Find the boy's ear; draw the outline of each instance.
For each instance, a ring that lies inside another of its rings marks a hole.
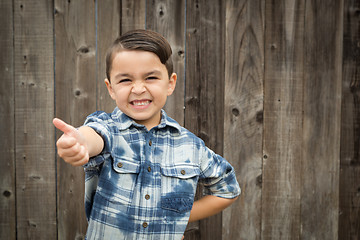
[[[168,92],[168,94],[166,95],[170,96],[173,92],[175,89],[177,79],[177,75],[176,73],[172,73],[169,79]]]
[[[109,93],[109,94],[114,101],[115,99],[115,95],[111,85],[110,81],[106,78],[104,81],[106,85],[107,89]]]

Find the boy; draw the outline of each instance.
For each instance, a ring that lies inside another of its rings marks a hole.
[[[75,166],[84,165],[86,174],[85,191],[85,204],[88,221],[87,239],[181,239],[188,222],[195,221],[218,213],[235,201],[240,192],[233,168],[227,161],[207,148],[203,141],[168,117],[162,109],[168,96],[175,90],[177,76],[173,71],[171,56],[171,48],[167,41],[159,34],[148,30],[133,30],[116,39],[106,55],[106,76],[105,83],[111,97],[118,105],[112,113],[96,112],[90,115],[81,128],[77,129],[55,118],[53,124],[64,133],[57,142],[58,154],[67,162]],[[204,185],[206,196],[194,202],[194,198],[198,181]]]

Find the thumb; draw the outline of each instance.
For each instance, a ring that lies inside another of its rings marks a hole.
[[[54,118],[53,121],[54,126],[61,131],[66,135],[73,137],[79,141],[80,143],[84,143],[83,138],[77,129],[61,120],[57,118]]]
[[[54,118],[53,121],[54,126],[65,134],[70,135],[72,135],[73,132],[77,130],[72,126],[57,118]]]

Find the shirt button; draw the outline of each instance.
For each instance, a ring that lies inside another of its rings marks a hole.
[[[145,222],[141,225],[145,228],[148,227],[148,223]]]
[[[122,168],[123,166],[123,164],[119,162],[117,165],[117,167]]]
[[[186,174],[185,170],[181,170],[181,174],[184,175]]]
[[[146,194],[145,197],[146,200],[149,200],[150,199],[150,195]]]
[[[149,146],[152,146],[152,142],[153,141],[149,140]]]
[[[150,166],[147,168],[148,172],[151,172],[151,167]]]

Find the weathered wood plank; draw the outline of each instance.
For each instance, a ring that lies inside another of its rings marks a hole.
[[[136,29],[144,29],[146,25],[145,21],[146,17],[146,0],[124,0],[120,2],[122,2],[121,9],[121,33],[124,33],[131,30]]]
[[[301,166],[302,117],[303,87],[303,47],[304,25],[304,1],[266,1],[265,20],[266,24],[265,41],[265,67],[264,116],[263,165],[262,188],[262,214],[261,235],[263,239],[300,239],[300,196],[301,174],[299,170]]]
[[[209,147],[219,154],[223,154],[224,112],[223,108],[224,104],[225,52],[225,2],[218,0],[205,1],[204,0],[186,1],[186,57],[185,64],[186,68],[185,103],[185,127],[202,138]],[[200,221],[200,239],[204,239],[209,240],[222,238],[222,218],[221,213],[204,220]]]
[[[54,129],[51,123],[54,111],[54,76],[53,51],[53,4],[45,0],[20,1],[16,0],[12,3],[14,7],[14,68],[15,112],[16,170],[16,196],[17,218],[17,239],[56,239],[56,196],[54,150]]]
[[[223,213],[223,239],[260,239],[261,227],[261,187],[262,161],[263,105],[264,59],[264,0],[243,1],[229,0],[226,6],[226,49],[225,72],[225,104],[224,154],[225,158],[234,166],[240,185],[244,192],[238,200]]]
[[[177,74],[178,77],[175,92],[167,100],[167,102],[164,108],[168,115],[183,125],[184,121],[184,90],[185,84],[184,79],[185,67],[184,69],[185,61],[184,57],[185,45],[185,1],[183,0],[173,1],[157,0],[147,1],[146,24],[146,28],[147,28],[160,33],[169,41],[173,51],[172,59],[174,64],[174,70]]]
[[[360,10],[360,1],[352,0],[344,0],[344,23],[343,46],[343,66],[341,124],[341,156],[340,160],[341,165],[340,174],[340,203],[339,228],[338,239],[360,239],[360,147],[360,30],[359,12]]]
[[[86,116],[96,110],[96,59],[95,10],[95,2],[86,0],[78,1],[68,1],[56,0],[55,5],[56,65],[56,70],[55,74],[56,84],[56,116],[75,126],[82,125]],[[81,167],[75,168],[58,158],[57,164],[58,194],[58,239],[71,239],[84,238],[87,225],[84,208],[84,173]],[[57,139],[61,134],[58,130]]]
[[[114,1],[112,0],[102,0],[97,2],[97,20],[98,18],[96,29],[97,27],[97,54],[96,52],[97,58],[96,68],[97,74],[97,110],[108,112],[112,112],[116,105],[109,95],[104,81],[106,77],[106,63],[105,59],[107,50],[115,39],[120,35],[121,21],[121,4],[119,0]]]
[[[304,65],[304,90],[303,103],[304,117],[303,124],[302,165],[301,170],[302,174],[301,195],[301,239],[338,239],[339,193],[340,140],[341,108],[342,49],[343,13],[343,1],[307,1],[305,10]]]
[[[0,83],[0,131],[3,137],[0,140],[0,174],[1,178],[0,187],[0,239],[16,239],[16,233],[15,184],[15,154],[14,133],[15,129],[14,108],[14,102],[15,98],[14,93],[14,61],[13,34],[13,4],[11,0],[0,1],[0,22],[2,23],[0,26],[0,74],[1,78]]]

